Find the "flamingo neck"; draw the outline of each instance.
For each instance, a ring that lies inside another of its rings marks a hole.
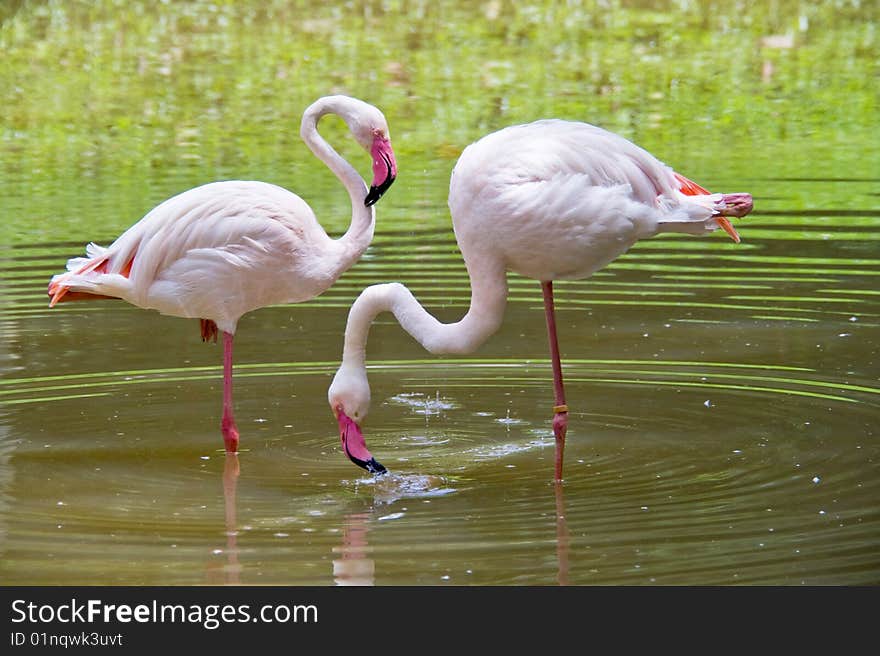
[[[462,319],[452,323],[442,323],[427,311],[404,284],[394,283],[374,285],[363,290],[350,309],[346,327],[342,367],[348,370],[365,368],[366,347],[370,326],[377,315],[384,311],[391,311],[402,328],[432,354],[461,354],[473,352],[501,326],[507,297],[507,280],[503,266],[481,263],[468,266],[472,286],[470,307]]]
[[[317,125],[321,117],[327,114],[337,114],[350,126],[355,119],[352,108],[344,97],[334,96],[319,99],[307,108],[303,115],[300,133],[303,140],[314,154],[334,173],[348,191],[352,205],[352,215],[349,229],[336,241],[349,255],[353,263],[367,249],[373,237],[375,222],[375,212],[373,207],[365,207],[364,202],[367,191],[367,185],[356,169],[341,156],[336,151],[318,132]]]

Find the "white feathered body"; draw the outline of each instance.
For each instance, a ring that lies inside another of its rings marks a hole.
[[[363,249],[353,249],[348,242],[330,239],[309,207],[300,197],[281,187],[259,181],[224,181],[201,185],[162,202],[105,249],[90,243],[86,257],[68,261],[68,272],[54,277],[51,283],[65,286],[71,291],[121,298],[139,307],[157,310],[166,315],[213,320],[221,330],[234,334],[237,321],[246,312],[269,305],[302,302],[323,293],[360,255]]]
[[[499,258],[506,269],[537,280],[584,279],[626,251],[638,240],[665,230],[703,235],[720,227],[712,217],[718,212],[722,194],[686,195],[680,191],[682,184],[671,169],[643,149],[617,135],[585,123],[551,119],[500,129],[465,148],[455,167],[450,184],[449,203],[456,235],[465,260]]]

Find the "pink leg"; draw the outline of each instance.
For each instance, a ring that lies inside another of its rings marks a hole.
[[[568,408],[565,402],[565,398],[561,365],[557,335],[553,297],[552,281],[543,281],[541,284],[543,293],[546,318],[554,378],[555,399],[553,427],[556,443],[555,480],[562,481],[563,456],[568,419]]]
[[[224,370],[223,409],[221,428],[227,452],[234,453],[238,451],[239,434],[235,422],[233,414],[232,391],[232,362],[233,334],[223,331],[224,343],[224,355],[223,366]]]

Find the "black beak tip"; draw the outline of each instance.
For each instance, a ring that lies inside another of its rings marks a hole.
[[[370,473],[378,475],[382,475],[387,473],[387,469],[373,457],[368,461],[362,460],[349,456],[352,462]]]
[[[365,468],[371,473],[378,475],[382,475],[387,473],[387,469],[373,457],[368,463],[367,461]]]
[[[378,187],[371,187],[364,201],[364,206],[369,207],[373,205],[380,199],[381,195],[378,191]]]
[[[383,183],[377,186],[371,186],[364,201],[364,205],[367,207],[374,205],[383,195],[388,189],[394,181],[394,177],[389,176]]]

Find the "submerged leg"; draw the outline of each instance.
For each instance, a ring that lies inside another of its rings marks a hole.
[[[233,334],[223,331],[224,340],[223,379],[223,412],[221,428],[227,453],[237,453],[239,438],[239,434],[235,422],[233,414],[232,391],[232,364]]]
[[[225,516],[225,522],[227,541],[226,545],[227,561],[225,582],[229,584],[240,584],[240,577],[241,567],[238,560],[237,535],[237,515],[236,511],[237,499],[237,482],[240,472],[238,454],[227,452],[224,466],[223,481]]]
[[[564,390],[556,327],[552,285],[552,281],[543,281],[541,284],[543,293],[546,319],[554,378],[555,398],[553,427],[556,444],[555,480],[562,480],[563,457],[568,419],[568,408],[566,404]]]

